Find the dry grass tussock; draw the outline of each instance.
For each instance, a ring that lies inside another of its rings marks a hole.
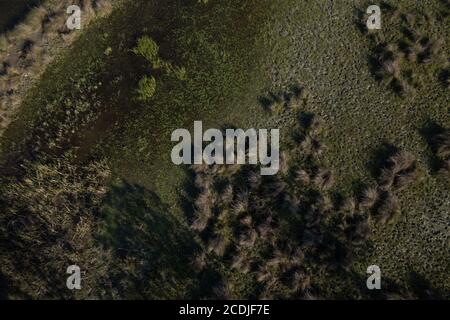
[[[379,223],[384,224],[393,220],[400,212],[400,206],[394,193],[407,187],[413,183],[419,178],[419,174],[415,157],[411,153],[404,151],[398,151],[386,159],[384,165],[380,170],[377,179],[378,183],[374,186],[367,186],[361,193],[356,204],[356,208],[370,212],[373,219]]]
[[[360,195],[351,197],[340,197],[340,192],[333,187],[334,178],[330,170],[322,166],[319,154],[310,141],[318,141],[323,122],[315,116],[301,114],[287,147],[281,156],[282,169],[276,176],[260,176],[257,166],[195,165],[191,168],[194,174],[193,185],[197,191],[190,201],[194,206],[194,216],[189,223],[203,244],[204,252],[193,261],[202,273],[214,264],[221,264],[226,271],[215,290],[217,297],[238,298],[315,298],[319,296],[315,279],[318,273],[335,268],[349,271],[354,251],[363,247],[369,238],[371,227],[375,223],[385,224],[392,221],[400,211],[400,205],[394,193],[412,183],[418,176],[415,157],[408,152],[400,151],[387,158],[375,185],[367,187]],[[242,293],[242,279],[252,279],[256,282],[251,292]],[[441,153],[446,154],[445,148],[441,148]]]
[[[385,167],[381,171],[378,180],[381,189],[388,190],[392,188],[397,189],[401,189],[417,179],[416,161],[414,156],[408,152],[402,151],[393,155],[387,159]]]
[[[382,2],[384,27],[376,32],[368,31],[364,24],[368,17],[362,9],[359,14],[361,19],[357,22],[361,30],[369,35],[373,44],[373,52],[369,60],[371,67],[372,74],[399,95],[406,96],[415,93],[416,89],[422,86],[427,76],[428,70],[445,70],[448,65],[448,56],[444,37],[430,31],[438,24],[442,23],[446,19],[433,12],[409,11]],[[443,82],[448,81],[443,78]]]
[[[319,295],[315,290],[314,273],[336,267],[346,269],[351,263],[354,250],[364,245],[370,233],[371,222],[387,223],[400,211],[398,202],[391,190],[397,190],[409,184],[415,174],[415,158],[407,152],[399,152],[388,159],[379,179],[379,185],[369,187],[358,197],[342,198],[336,197],[337,190],[333,189],[333,174],[319,162],[320,154],[303,141],[317,140],[324,123],[310,114],[306,118],[299,115],[288,149],[282,154],[282,170],[276,176],[260,176],[257,166],[195,165],[191,168],[195,177],[192,182],[196,192],[191,200],[194,208],[194,216],[190,221],[192,230],[196,232],[204,247],[203,254],[196,257],[194,262],[201,272],[210,268],[212,264],[219,263],[233,275],[223,275],[215,291],[218,297],[239,298],[280,298],[285,297],[314,298]],[[249,277],[257,281],[251,294],[241,292],[241,283],[240,279]],[[314,265],[314,270],[304,267]]]
[[[449,176],[450,178],[450,130],[447,129],[442,132],[432,137],[431,142],[436,158],[440,161],[440,172]]]

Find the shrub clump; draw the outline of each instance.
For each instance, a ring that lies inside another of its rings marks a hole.
[[[186,68],[173,66],[170,62],[166,61],[159,56],[159,46],[154,40],[147,36],[143,36],[138,39],[136,47],[130,50],[135,54],[144,58],[149,63],[152,70],[163,70],[166,75],[173,76],[177,79],[184,81],[187,77]],[[157,86],[155,77],[151,75],[145,75],[139,82],[137,92],[139,101],[150,101],[156,93]]]
[[[156,79],[152,76],[144,76],[139,82],[137,92],[138,90],[138,100],[143,101],[147,101],[151,99],[155,94],[157,85],[156,84]]]
[[[157,66],[159,61],[160,61],[159,54],[159,47],[154,40],[147,36],[142,36],[144,37],[139,38],[137,44],[137,46],[132,50],[136,55],[140,55],[148,61],[152,63],[153,67]]]

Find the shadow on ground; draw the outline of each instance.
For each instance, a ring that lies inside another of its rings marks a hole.
[[[112,286],[117,289],[117,293],[120,297],[142,299],[187,298],[195,285],[195,272],[191,264],[192,256],[197,249],[193,236],[183,221],[174,215],[155,193],[141,186],[122,181],[111,188],[101,211],[103,224],[98,240],[108,249],[112,251],[114,259],[112,274]]]

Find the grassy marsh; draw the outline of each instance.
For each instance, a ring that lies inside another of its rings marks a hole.
[[[170,133],[177,128],[191,128],[194,120],[202,120],[205,126],[219,128],[229,125],[243,128],[276,126],[281,128],[285,144],[296,118],[295,114],[284,112],[282,99],[279,94],[301,86],[307,94],[301,108],[304,113],[312,113],[323,119],[324,127],[317,139],[327,147],[327,151],[318,156],[318,164],[333,172],[334,181],[330,191],[338,190],[347,198],[366,190],[366,203],[372,202],[369,188],[381,181],[375,173],[396,150],[405,150],[413,155],[420,179],[409,187],[394,192],[400,209],[394,223],[375,226],[370,236],[370,246],[352,261],[351,276],[343,277],[339,272],[315,280],[327,297],[359,297],[351,285],[365,279],[367,265],[378,264],[391,285],[411,289],[411,278],[423,277],[435,288],[447,292],[450,285],[445,267],[449,259],[447,226],[450,209],[449,179],[434,173],[430,165],[434,152],[422,132],[431,122],[445,128],[450,127],[448,87],[442,85],[441,69],[446,67],[444,62],[432,66],[409,64],[421,84],[410,94],[399,95],[373,76],[371,59],[378,44],[376,38],[360,31],[360,11],[365,9],[365,2],[323,1],[318,2],[285,0],[277,1],[209,1],[203,4],[196,1],[148,1],[126,1],[109,16],[99,20],[83,33],[70,49],[47,69],[39,83],[30,91],[22,104],[18,118],[6,131],[1,149],[2,171],[6,174],[17,174],[14,163],[44,155],[59,156],[68,152],[73,155],[72,161],[81,165],[92,159],[106,159],[112,171],[113,178],[150,190],[166,204],[165,210],[185,219],[180,203],[186,177],[186,171],[170,162]],[[157,89],[151,100],[144,102],[134,99],[138,81],[149,72],[148,64],[131,52],[141,36],[149,36],[156,42],[163,60],[186,69],[186,81],[181,81],[162,72],[157,74]],[[417,12],[426,15],[438,16],[446,11],[446,2],[437,0],[411,1],[384,1],[404,13]],[[442,38],[440,52],[449,55],[449,32],[442,21],[432,20],[421,32]],[[382,41],[399,41],[397,19],[384,19]],[[317,185],[328,187],[323,174]],[[271,111],[263,109],[274,102],[278,106]],[[386,195],[392,208],[394,200]]]

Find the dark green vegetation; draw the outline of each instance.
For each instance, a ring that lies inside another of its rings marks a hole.
[[[134,54],[141,56],[147,60],[153,70],[158,70],[162,69],[167,75],[174,75],[179,80],[186,80],[186,72],[185,68],[172,67],[172,64],[163,60],[159,56],[159,47],[152,39],[147,36],[143,36],[137,40],[137,46],[133,50]],[[156,79],[152,76],[145,75],[139,82],[137,91],[138,95],[138,100],[145,102],[150,100],[155,94],[157,87]]]
[[[45,297],[104,298],[277,297],[382,298],[395,296],[414,298],[445,297],[450,285],[445,268],[449,260],[448,243],[449,179],[434,170],[447,160],[447,139],[436,128],[450,128],[448,113],[448,67],[440,57],[448,53],[449,37],[444,21],[435,18],[447,10],[447,1],[389,1],[385,6],[405,15],[431,15],[430,22],[418,25],[388,12],[380,35],[368,36],[358,29],[365,6],[344,1],[303,2],[290,0],[274,1],[141,1],[129,1],[89,28],[66,54],[49,67],[39,84],[28,93],[18,118],[9,128],[1,142],[1,191],[0,294],[2,298]],[[170,133],[177,128],[191,128],[193,120],[202,120],[207,127],[281,127],[286,164],[280,176],[259,181],[252,168],[201,168],[196,175],[205,175],[213,185],[205,189],[205,180],[195,187],[200,194],[189,194],[190,173],[170,162]],[[378,38],[395,46],[392,54],[399,57],[401,79],[407,84],[418,83],[411,94],[398,95],[374,78],[373,60]],[[82,290],[74,293],[65,289],[65,266],[74,262],[80,265],[86,277]],[[382,267],[384,292],[378,294],[365,290],[366,268],[373,263]],[[135,98],[140,81],[155,78],[156,89],[145,102]],[[182,81],[166,67],[157,67],[160,61],[185,72]],[[139,39],[149,39],[154,50],[139,49]],[[225,185],[233,187],[232,199],[216,199],[227,196]],[[414,38],[408,39],[399,26],[413,33]],[[407,51],[424,57],[411,61]],[[323,130],[314,130],[320,117],[323,121]],[[73,243],[74,233],[82,238],[81,244]],[[272,222],[268,221],[267,207],[273,210]],[[98,175],[109,168],[112,176]],[[301,127],[296,116],[302,110]],[[103,259],[91,259],[93,252]],[[434,55],[434,43],[440,44]],[[46,181],[56,172],[55,180]],[[410,72],[415,82],[408,82]],[[47,175],[38,174],[45,167]]]

